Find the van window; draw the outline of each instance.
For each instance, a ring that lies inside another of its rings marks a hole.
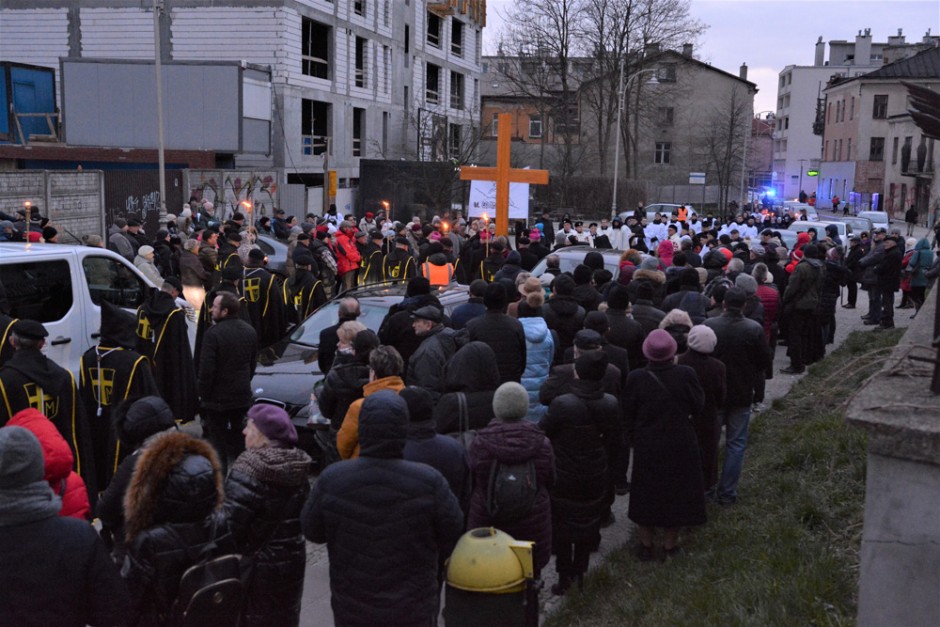
[[[104,300],[123,308],[135,309],[142,304],[148,291],[148,286],[124,264],[110,257],[88,256],[82,259],[83,269],[92,301],[98,306]]]
[[[67,260],[56,260],[7,264],[0,264],[0,284],[5,290],[10,309],[9,313],[13,318],[29,319],[44,323],[61,320],[73,306],[73,293],[70,269]]]

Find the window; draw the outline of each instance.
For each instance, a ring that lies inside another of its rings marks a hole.
[[[368,41],[360,37],[356,37],[355,46],[355,86],[362,88],[367,87],[367,69]]]
[[[390,88],[389,84],[391,68],[391,49],[387,46],[383,46],[383,65],[382,88],[382,93],[388,94]]]
[[[580,132],[580,125],[579,112],[577,102],[569,102],[567,106],[559,107],[553,111],[554,123],[554,131],[556,135],[578,136]]]
[[[426,94],[425,99],[428,104],[439,104],[440,100],[440,67],[428,62],[426,73]]]
[[[888,95],[875,95],[873,103],[873,119],[887,119]]]
[[[831,123],[832,103],[827,103],[827,107],[826,122],[827,124]]]
[[[464,83],[465,77],[461,74],[451,70],[450,99],[450,105],[452,109],[462,110],[464,107]]]
[[[851,162],[852,158],[852,139],[848,137],[847,143],[846,156],[846,160]]]
[[[148,292],[147,286],[126,266],[118,261],[106,257],[88,256],[83,259],[82,264],[85,277],[89,287],[89,292],[92,300],[95,304],[100,306],[102,301],[107,301],[115,305],[126,308],[136,308],[142,304]]]
[[[654,157],[654,163],[659,164],[669,164],[670,160],[671,142],[656,142]]]
[[[674,122],[674,107],[659,107],[657,113],[657,121],[660,126],[672,126]]]
[[[893,138],[892,151],[892,157],[891,161],[892,165],[897,164],[899,148],[899,137]]]
[[[32,262],[0,265],[0,282],[5,288],[9,306],[9,315],[14,318],[35,320],[44,323],[60,320],[66,316],[73,304],[73,294],[69,264],[64,259],[54,261]]]
[[[474,79],[473,87],[472,102],[471,106],[475,113],[478,109],[480,100],[479,95],[479,79]]]
[[[390,25],[390,0],[384,0],[383,9],[383,25],[387,27]]]
[[[854,96],[851,97],[850,106],[850,113],[849,118],[850,120],[854,120],[855,98]]]
[[[329,45],[332,38],[330,26],[306,18],[302,20],[302,74],[317,78],[329,79]]]
[[[459,124],[449,124],[448,141],[449,157],[452,159],[459,159],[461,155],[461,133],[462,129]]]
[[[325,102],[302,99],[302,125],[301,132],[303,155],[322,155],[326,152],[330,136],[330,104]]]
[[[459,57],[463,57],[463,40],[464,24],[455,18],[452,18],[451,29],[451,53]]]
[[[388,112],[383,112],[382,117],[382,149],[383,155],[387,154],[388,150],[388,141],[389,123],[390,117]]]
[[[428,45],[438,48],[440,48],[441,40],[441,17],[429,12],[427,15],[427,32],[426,41]]]
[[[871,137],[869,160],[872,161],[883,161],[884,155],[884,137]]]
[[[353,131],[352,154],[353,157],[362,157],[362,146],[364,134],[365,120],[365,109],[359,108],[353,108]]]
[[[495,138],[498,134],[498,119],[499,113],[493,113],[492,116],[490,134]]]
[[[406,23],[404,30],[404,51],[406,55],[410,52],[410,26]]]
[[[676,64],[672,63],[667,64],[663,64],[658,70],[657,78],[659,82],[676,82]]]
[[[354,14],[364,17],[366,16],[366,0],[354,0],[353,2]]]
[[[528,136],[531,138],[542,138],[542,121],[540,116],[529,116],[529,129]]]
[[[789,126],[789,118],[788,116],[783,120],[784,124],[784,130],[788,130]]]
[[[823,161],[828,161],[828,157],[829,153],[828,149],[829,147],[829,142],[828,140],[824,142]]]

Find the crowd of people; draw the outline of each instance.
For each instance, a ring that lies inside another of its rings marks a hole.
[[[0,354],[0,545],[9,566],[0,577],[0,605],[15,624],[171,624],[188,610],[180,580],[188,569],[225,556],[240,555],[240,589],[224,599],[248,626],[298,624],[308,540],[328,545],[333,612],[338,624],[434,624],[448,556],[463,531],[490,525],[533,543],[536,570],[545,569],[554,554],[558,595],[581,583],[618,495],[630,494],[628,517],[636,524],[636,557],[643,562],[681,554],[680,530],[706,524],[707,502],[732,507],[738,500],[751,414],[761,408],[777,345],[785,344],[790,363],[783,374],[797,374],[823,357],[835,334],[835,310],[847,285],[846,309],[856,307],[859,284],[869,297],[865,324],[893,328],[896,291],[915,314],[937,269],[930,243],[880,229],[841,242],[835,230],[801,232],[792,251],[784,247],[775,217],[740,215],[726,223],[693,215],[648,219],[645,215],[588,225],[562,218],[557,233],[548,214],[508,238],[495,236],[488,221],[451,216],[403,224],[367,213],[360,222],[331,212],[298,225],[280,215],[251,226],[237,213],[217,228],[208,203],[194,214],[188,207],[149,240],[135,220],[116,221],[107,245],[161,284],[134,315],[104,302],[99,342],[84,354],[79,379],[42,355],[48,332],[39,322],[0,317],[7,352]],[[320,333],[318,405],[331,433],[324,467],[310,486],[311,462],[286,411],[270,404],[253,404],[251,383],[260,351],[328,298],[356,285],[393,279],[406,281],[406,294],[374,331],[363,325],[358,300],[341,295],[338,324]],[[291,241],[290,276],[284,281],[267,271],[252,236],[266,229]],[[437,295],[457,280],[469,283],[469,300],[447,311]],[[561,271],[559,248],[589,245],[571,272]],[[194,352],[186,338],[186,309],[200,320]],[[621,248],[616,276],[605,265],[601,248]],[[198,415],[202,438],[184,426]],[[538,278],[530,272],[542,258],[547,268]]]

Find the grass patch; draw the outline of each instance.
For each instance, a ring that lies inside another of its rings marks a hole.
[[[626,545],[612,552],[604,564],[586,577],[583,594],[573,588],[557,612],[548,619],[546,625],[781,625],[804,624],[854,625],[857,606],[858,560],[862,526],[867,438],[863,432],[844,423],[844,404],[867,378],[879,370],[904,330],[881,333],[854,332],[836,352],[817,364],[791,391],[752,421],[748,450],[739,490],[740,501],[733,507],[708,506],[709,524],[683,535],[684,555],[665,563],[641,563],[632,556],[632,547]]]

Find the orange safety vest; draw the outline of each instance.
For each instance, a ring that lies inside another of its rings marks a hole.
[[[685,222],[687,218],[688,210],[684,207],[680,207],[677,212],[677,217],[679,221]]]
[[[426,262],[422,266],[422,275],[429,280],[430,285],[447,285],[453,281],[454,271],[453,265],[449,263],[443,266],[436,265]]]

